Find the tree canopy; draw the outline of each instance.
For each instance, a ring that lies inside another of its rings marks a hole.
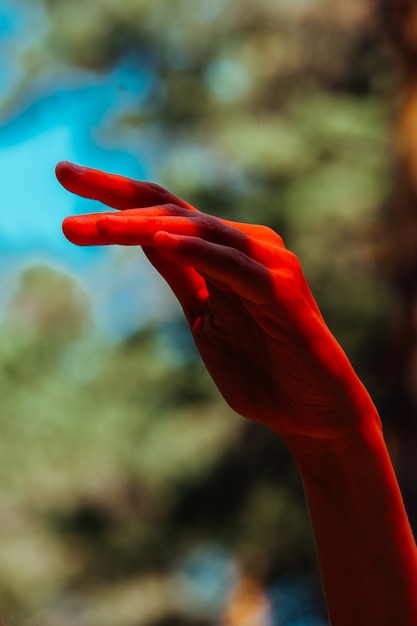
[[[224,590],[233,580],[233,566],[240,564],[267,588],[286,588],[285,574],[316,584],[317,566],[300,482],[285,447],[263,427],[246,423],[226,409],[196,356],[181,320],[157,321],[114,346],[95,330],[87,297],[71,279],[49,268],[35,267],[24,272],[0,330],[2,491],[0,605],[22,616],[35,614],[45,626],[68,623],[115,625],[213,623],[225,597],[215,589],[209,602],[190,581],[189,569],[204,576],[226,575]],[[368,384],[373,386],[369,356],[387,308],[387,292],[375,269],[374,256],[380,210],[391,190],[392,168],[391,127],[396,71],[390,48],[382,36],[375,5],[358,0],[257,0],[169,0],[35,0],[44,8],[47,27],[22,57],[22,82],[14,97],[43,76],[55,76],[69,67],[97,74],[127,58],[144,81],[143,94],[133,94],[130,107],[116,111],[100,140],[136,143],[158,181],[203,210],[238,220],[264,223],[276,229],[299,256],[326,319]],[[325,623],[320,606],[309,603],[310,616]],[[285,624],[292,625],[297,617],[293,611]],[[118,83],[121,93],[130,87]]]

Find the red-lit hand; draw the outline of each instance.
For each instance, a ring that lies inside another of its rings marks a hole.
[[[265,423],[286,439],[293,436],[325,440],[342,439],[356,430],[357,404],[370,401],[343,352],[327,328],[312,296],[296,257],[286,249],[280,237],[270,229],[262,226],[229,222],[203,213],[158,186],[60,162],[57,168],[58,179],[69,190],[82,196],[98,200],[123,212],[107,212],[67,218],[63,226],[65,236],[78,245],[107,244],[141,245],[152,263],[169,284],[181,303],[197,346],[212,377],[227,402],[240,414]]]
[[[70,191],[122,210],[67,218],[63,226],[66,236],[78,245],[105,244],[141,245],[151,262],[171,286],[183,308],[197,346],[210,373],[227,402],[242,415],[265,423],[283,437],[292,451],[302,475],[314,531],[331,623],[335,626],[393,626],[411,626],[417,623],[417,555],[414,541],[382,434],[376,410],[344,353],[328,329],[311,294],[296,257],[286,249],[278,235],[266,227],[229,222],[200,212],[179,198],[155,185],[61,163],[57,168],[58,179]]]

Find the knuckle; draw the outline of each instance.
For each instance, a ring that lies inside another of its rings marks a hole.
[[[297,256],[292,251],[286,250],[285,255],[286,262],[288,269],[290,269],[294,274],[298,275],[301,271],[301,265],[299,260]]]
[[[183,208],[171,202],[163,205],[165,209],[169,211],[172,214],[176,215],[180,215],[189,214],[186,209]]]
[[[259,227],[260,231],[263,235],[266,241],[270,241],[281,246],[284,246],[284,242],[281,236],[272,228],[268,226],[263,225]]]
[[[157,183],[149,182],[148,185],[151,190],[159,195],[163,196],[164,195],[170,195],[170,193],[164,188],[158,184]]]

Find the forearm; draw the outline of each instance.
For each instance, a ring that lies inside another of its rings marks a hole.
[[[380,626],[415,626],[417,622],[417,559],[416,548],[394,472],[382,434],[374,415],[369,415],[366,425],[344,450],[333,453],[315,452],[308,454],[297,452],[297,442],[289,443],[302,476],[316,542],[325,594],[332,626],[367,626],[374,624]],[[369,412],[376,411],[370,402]]]

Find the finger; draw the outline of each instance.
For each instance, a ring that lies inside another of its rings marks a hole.
[[[115,243],[106,238],[103,232],[99,232],[98,225],[101,222],[106,220],[108,216],[130,216],[130,218],[142,215],[142,209],[130,209],[120,213],[95,213],[65,217],[62,225],[62,229],[66,237],[73,243],[80,246],[93,245],[103,245]],[[183,215],[190,215],[190,212],[186,209],[172,205],[156,206],[146,208],[146,216],[152,216]],[[141,245],[138,240],[135,245]],[[131,245],[126,243],[125,245]]]
[[[57,164],[55,171],[58,181],[69,191],[83,197],[96,200],[116,209],[123,210],[138,207],[145,207],[154,205],[172,203],[192,211],[197,211],[193,206],[158,185],[148,182],[140,181],[90,168],[80,166],[64,161]]]
[[[181,216],[193,223],[202,227],[201,231],[211,233],[212,238],[217,232],[218,240],[210,239],[214,242],[228,244],[239,241],[243,244],[249,241],[256,241],[265,248],[285,248],[282,238],[270,228],[262,225],[240,223],[228,220],[198,211],[191,212],[183,207],[172,204],[165,204],[151,207],[127,209],[120,213],[108,213],[104,215],[112,215],[117,219],[122,220],[117,224],[114,220],[114,229],[119,228],[121,233],[125,228],[127,237],[130,229],[132,234],[139,228],[139,222],[127,220],[127,218],[168,217]],[[121,241],[116,243],[129,244]]]
[[[236,249],[253,258],[271,269],[285,264],[288,253],[282,246],[279,237],[273,245],[249,236],[239,228],[240,224],[235,224],[198,212],[191,214],[186,210],[168,205],[161,207],[154,207],[147,209],[145,215],[138,209],[130,210],[120,213],[106,213],[72,217],[65,220],[63,226],[64,232],[69,239],[79,245],[134,245],[149,246],[153,245],[153,236],[160,230],[174,234],[199,237],[208,241]]]
[[[200,274],[228,291],[233,292],[245,299],[255,304],[262,305],[270,300],[272,283],[270,271],[264,266],[238,250],[204,240],[198,237],[175,235],[162,231],[158,231],[153,238],[154,249],[163,256],[175,262],[192,267]]]
[[[227,236],[227,233],[237,235],[239,232],[241,242],[250,240],[259,242],[264,247],[272,246],[274,248],[285,248],[283,240],[273,229],[263,225],[249,224],[228,220],[198,211],[190,211],[183,207],[171,203],[162,205],[140,208],[127,209],[120,213],[106,214],[115,216],[120,219],[131,217],[143,217],[182,216],[196,223],[200,224],[213,233],[217,232],[221,235]],[[127,229],[130,226],[126,224]]]
[[[165,280],[177,298],[191,327],[201,315],[208,297],[208,292],[205,280],[194,268],[177,263],[160,255],[154,247],[144,247],[143,249],[150,262]]]
[[[143,216],[139,214],[125,216],[125,212],[118,214],[106,214],[97,220],[97,229],[103,237],[103,243],[127,245],[152,245],[155,233],[161,230],[175,234],[198,237],[218,244],[232,247],[250,253],[251,240],[242,232],[218,220],[203,214],[197,214],[192,220],[188,217],[171,215],[165,216]]]
[[[66,217],[63,223],[63,231],[67,238],[79,245],[99,245],[152,246],[155,233],[161,230],[165,230],[175,234],[198,236],[212,240],[220,239],[219,234],[215,232],[214,228],[182,217],[173,217],[172,215],[158,216],[159,211],[155,211],[156,217],[147,215],[144,217],[130,209],[128,217],[125,212],[119,213],[99,213]],[[238,231],[234,231],[237,239],[242,234]]]

